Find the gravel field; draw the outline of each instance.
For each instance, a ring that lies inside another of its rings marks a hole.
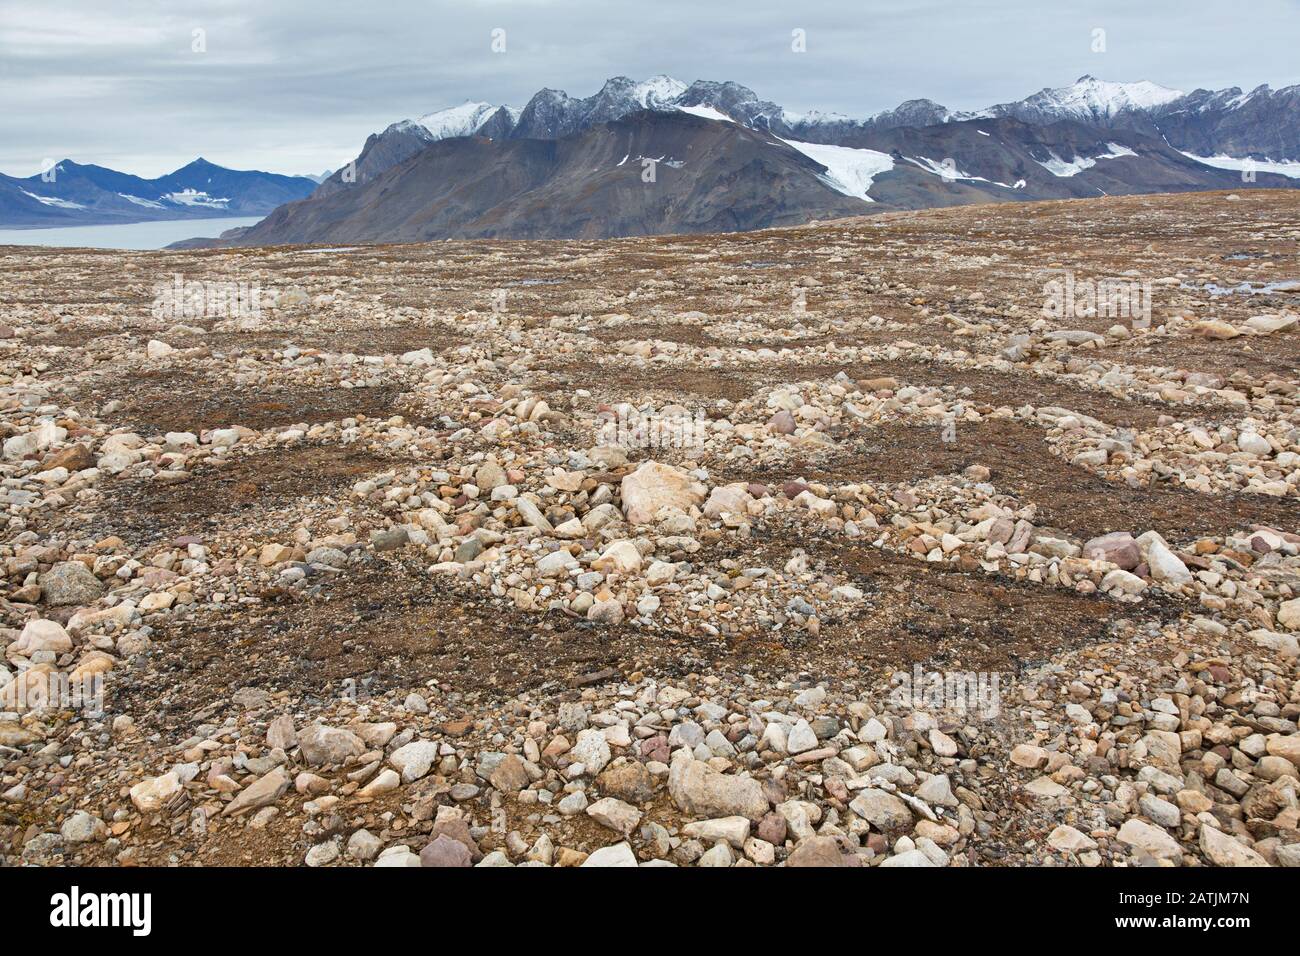
[[[603,866],[1300,866],[1300,192],[1254,190],[926,210],[743,234],[574,242],[446,242],[405,246],[122,252],[0,247],[0,859],[9,865]]]

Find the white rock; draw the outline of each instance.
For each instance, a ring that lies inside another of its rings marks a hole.
[[[438,756],[439,745],[432,741],[413,741],[395,750],[389,756],[389,762],[401,775],[403,782],[410,783],[421,778],[427,774]]]
[[[631,525],[653,523],[662,508],[671,508],[686,512],[691,506],[700,504],[704,497],[704,487],[689,475],[679,469],[653,461],[647,461],[621,480],[621,494],[624,514]]]
[[[1153,579],[1164,584],[1178,586],[1190,584],[1193,579],[1185,564],[1171,551],[1162,537],[1152,530],[1144,534],[1136,540],[1149,566]]]
[[[130,798],[137,809],[143,813],[155,812],[182,789],[179,776],[175,771],[170,771],[158,777],[148,778],[133,786],[129,791]]]
[[[601,848],[590,854],[580,867],[636,867],[638,863],[630,844],[624,842],[615,845]]]

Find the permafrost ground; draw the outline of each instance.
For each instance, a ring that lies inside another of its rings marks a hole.
[[[1300,854],[1297,634],[1300,630],[1300,195],[1249,191],[927,211],[757,234],[610,241],[132,253],[10,249],[0,251],[0,404],[3,431],[0,632],[0,855],[10,863],[409,865],[1135,865],[1298,865]]]

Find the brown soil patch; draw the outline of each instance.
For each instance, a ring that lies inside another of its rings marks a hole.
[[[1121,427],[1147,428],[1155,426],[1162,415],[1176,416],[1180,409],[1154,400],[1116,395],[1028,373],[1019,375],[994,371],[959,368],[948,364],[919,361],[870,362],[863,366],[861,377],[870,378],[890,376],[896,378],[900,386],[950,386],[959,390],[969,388],[973,402],[994,407],[1005,406],[1016,408],[1026,405],[1038,407],[1060,406]]]
[[[220,620],[182,624],[159,636],[159,665],[165,686],[173,689],[155,707],[164,714],[183,714],[228,697],[233,690],[250,684],[272,691],[287,690],[317,698],[344,692],[343,681],[354,681],[357,695],[418,686],[433,677],[459,691],[503,698],[527,688],[578,686],[596,674],[633,669],[641,661],[680,659],[668,668],[679,674],[721,649],[721,642],[703,659],[666,634],[647,638],[624,628],[601,628],[561,615],[531,615],[502,608],[475,586],[428,575],[413,559],[407,567],[385,558],[326,583],[317,599],[294,592],[269,591],[262,613],[236,623]]]
[[[1211,340],[1192,335],[1180,335],[1175,337],[1149,336],[1135,340],[1133,345],[1125,348],[1124,359],[1128,364],[1177,368],[1213,373],[1227,378],[1238,372],[1255,379],[1280,379],[1294,383],[1300,380],[1300,333],[1290,332],[1263,337],[1243,336],[1228,340]]]
[[[112,422],[144,433],[193,432],[236,425],[261,430],[302,423],[311,424],[360,417],[385,419],[398,414],[415,419],[423,417],[404,402],[397,387],[353,388],[268,385],[241,387],[206,378],[198,379],[177,371],[153,375],[140,375],[130,381],[131,389],[116,389],[112,396],[127,401],[127,407],[109,417]],[[99,395],[97,400],[105,402],[109,396]]]
[[[916,663],[966,669],[1016,672],[1023,665],[1040,662],[1061,651],[1114,638],[1114,628],[1131,618],[1133,610],[1103,597],[1033,584],[948,564],[936,564],[825,536],[820,528],[793,521],[787,526],[757,526],[750,541],[729,540],[709,553],[709,561],[729,557],[747,565],[780,566],[798,548],[805,549],[814,565],[845,574],[866,594],[867,605],[845,619],[824,621],[819,635],[785,647],[770,641],[751,641],[746,647],[757,643],[789,669],[798,667],[817,677],[842,675],[846,668],[904,670]],[[1142,617],[1175,618],[1178,611],[1157,595],[1142,604]]]
[[[1038,430],[1032,426],[1001,420],[959,427],[955,443],[942,442],[938,428],[897,425],[876,430],[866,437],[872,451],[863,457],[856,478],[863,481],[914,482],[930,476],[956,473],[975,463],[990,468],[990,481],[1001,491],[1038,506],[1036,525],[1060,528],[1083,537],[1124,530],[1140,533],[1149,529],[1180,536],[1220,534],[1262,523],[1289,530],[1300,528],[1300,502],[1257,495],[1208,495],[1167,484],[1138,490],[1071,465],[1052,453]]]
[[[672,367],[655,367],[637,368],[624,365],[602,365],[594,363],[555,363],[542,368],[552,374],[549,388],[570,391],[577,388],[587,389],[601,401],[638,403],[651,396],[660,396],[671,402],[685,401],[688,396],[698,399],[738,402],[750,396],[754,389],[743,375],[717,370],[703,370]]]
[[[153,540],[165,535],[199,534],[234,522],[257,528],[262,514],[290,505],[300,499],[340,494],[361,478],[393,467],[393,463],[360,448],[329,445],[302,445],[239,457],[224,465],[206,464],[198,466],[190,479],[172,484],[151,480],[122,483],[114,492],[104,508],[112,517],[96,531],[103,534],[117,534],[130,541]]]
[[[203,335],[171,336],[158,336],[177,348],[204,347],[213,352],[223,352],[239,350],[280,350],[292,346],[305,350],[312,349],[342,354],[371,355],[401,354],[428,347],[436,354],[448,348],[466,344],[466,340],[446,326],[427,327],[398,325],[353,327],[342,325],[322,327],[287,322],[284,331],[212,332]]]
[[[499,700],[536,688],[565,696],[588,683],[608,681],[637,670],[670,679],[706,668],[739,667],[752,672],[789,673],[791,668],[827,675],[842,674],[847,667],[896,669],[922,660],[1012,670],[1026,662],[1044,659],[1057,649],[1103,640],[1129,610],[1109,600],[921,562],[868,548],[844,547],[797,530],[759,533],[752,542],[728,541],[695,560],[713,562],[729,556],[749,564],[785,561],[796,546],[809,547],[814,559],[843,572],[868,593],[871,605],[851,618],[826,625],[817,639],[801,634],[734,640],[625,626],[600,628],[559,614],[531,614],[504,609],[474,586],[427,575],[415,561],[379,558],[327,582],[316,597],[272,589],[259,613],[238,621],[210,620],[175,624],[157,636],[156,673],[141,686],[162,729],[184,728],[187,715],[248,685],[320,699],[352,689],[360,696],[416,687],[433,678],[454,691]]]
[[[704,348],[720,346],[727,344],[707,333],[707,326],[702,324],[636,322],[610,326],[598,326],[582,330],[584,334],[604,342],[619,343],[646,340],[658,340]]]

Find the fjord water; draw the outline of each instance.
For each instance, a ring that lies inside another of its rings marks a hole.
[[[131,250],[159,249],[183,239],[216,237],[228,229],[252,225],[260,221],[261,217],[226,217],[224,218],[173,220],[118,224],[28,229],[0,229],[0,245],[26,245]]]

